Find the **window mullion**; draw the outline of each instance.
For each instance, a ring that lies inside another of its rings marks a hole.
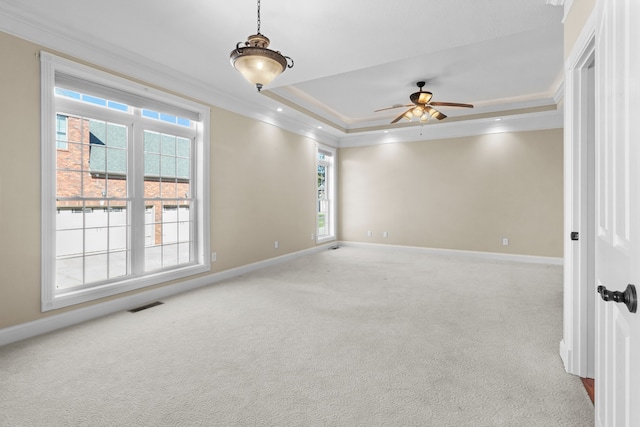
[[[143,274],[145,266],[144,260],[145,240],[145,210],[144,187],[144,158],[143,127],[135,123],[132,126],[128,143],[128,149],[131,154],[128,159],[128,200],[131,205],[130,222],[130,235],[131,259],[130,263],[131,269],[131,273],[135,276]]]
[[[198,187],[200,184],[197,178],[198,172],[198,166],[196,160],[196,155],[191,155],[190,172],[191,191],[188,196],[187,199],[190,205],[189,218],[191,230],[191,236],[197,236],[199,232],[197,218],[197,212],[199,208],[197,204],[197,198],[193,196],[199,193]],[[194,254],[193,260],[199,259],[201,255],[198,250],[198,246],[195,238],[191,238],[189,247],[190,253]],[[190,138],[191,144],[190,149],[192,153],[196,153],[196,137]]]

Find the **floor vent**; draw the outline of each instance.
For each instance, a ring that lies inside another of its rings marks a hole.
[[[141,306],[128,310],[129,311],[127,312],[134,313],[144,310],[160,305],[164,304],[164,303],[160,301],[155,301],[157,302],[154,302]]]
[[[337,245],[333,246],[332,246],[328,249],[333,250],[339,249],[339,246]]]

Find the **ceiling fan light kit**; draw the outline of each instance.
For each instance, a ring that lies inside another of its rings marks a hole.
[[[376,112],[403,107],[411,107],[406,111],[398,116],[390,122],[392,124],[396,123],[403,118],[409,121],[416,117],[423,123],[429,120],[429,118],[434,118],[438,120],[442,120],[447,117],[447,116],[436,109],[432,106],[441,106],[454,107],[473,108],[472,104],[455,103],[447,102],[431,102],[433,95],[431,92],[425,91],[422,89],[425,85],[425,81],[420,81],[416,83],[420,91],[411,94],[410,97],[412,104],[402,105],[397,105],[392,107],[376,110]]]
[[[260,33],[260,0],[257,0],[257,34],[249,36],[243,47],[241,48],[242,42],[237,43],[236,47],[230,54],[230,61],[234,68],[240,72],[246,80],[255,85],[258,91],[259,91],[287,68],[293,68],[294,62],[290,57],[282,55],[280,52],[269,49],[270,40],[265,36]]]

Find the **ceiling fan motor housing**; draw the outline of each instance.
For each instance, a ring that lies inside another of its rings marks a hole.
[[[421,122],[425,122],[431,117],[440,120],[444,120],[447,116],[434,108],[432,106],[462,107],[469,108],[473,108],[473,104],[467,104],[447,102],[431,102],[433,94],[430,92],[422,89],[425,85],[425,81],[419,81],[416,84],[420,91],[410,94],[410,99],[414,106],[410,105],[404,105],[404,107],[410,107],[407,111],[397,116],[390,124],[394,124],[403,118],[407,120],[411,121],[413,117],[419,117]],[[380,111],[403,107],[403,105],[395,105],[395,106],[375,111]]]
[[[424,104],[428,103],[431,99],[432,97],[432,93],[427,91],[423,91],[421,90],[420,92],[416,92],[411,94],[410,97],[411,102],[415,104]]]

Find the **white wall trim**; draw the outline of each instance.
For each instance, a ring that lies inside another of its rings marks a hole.
[[[565,262],[564,276],[563,337],[560,346],[560,355],[567,373],[587,377],[587,358],[588,354],[587,343],[587,320],[588,311],[586,291],[580,276],[582,257],[575,246],[576,242],[569,240],[570,231],[580,231],[580,235],[585,239],[587,233],[574,223],[577,213],[574,199],[581,190],[578,182],[573,182],[580,164],[577,158],[581,140],[586,134],[586,117],[581,106],[584,102],[582,90],[583,86],[583,70],[589,58],[593,55],[595,32],[595,12],[592,12],[566,61],[565,72],[565,90],[564,161],[564,233],[563,237]]]
[[[308,249],[292,253],[231,269],[209,275],[138,293],[132,295],[58,314],[47,316],[40,319],[0,329],[0,346],[23,340],[87,321],[132,308],[157,300],[206,286],[244,274],[328,249],[335,244],[325,244]]]
[[[557,105],[561,106],[564,100],[565,92],[565,84],[564,77],[561,82],[559,84],[557,88],[553,98]]]
[[[507,261],[541,264],[556,265],[562,266],[564,262],[563,258],[512,254],[474,251],[457,250],[409,246],[365,243],[355,242],[341,241],[339,246],[372,248],[397,251],[404,251],[429,254],[449,256],[460,256]]]

